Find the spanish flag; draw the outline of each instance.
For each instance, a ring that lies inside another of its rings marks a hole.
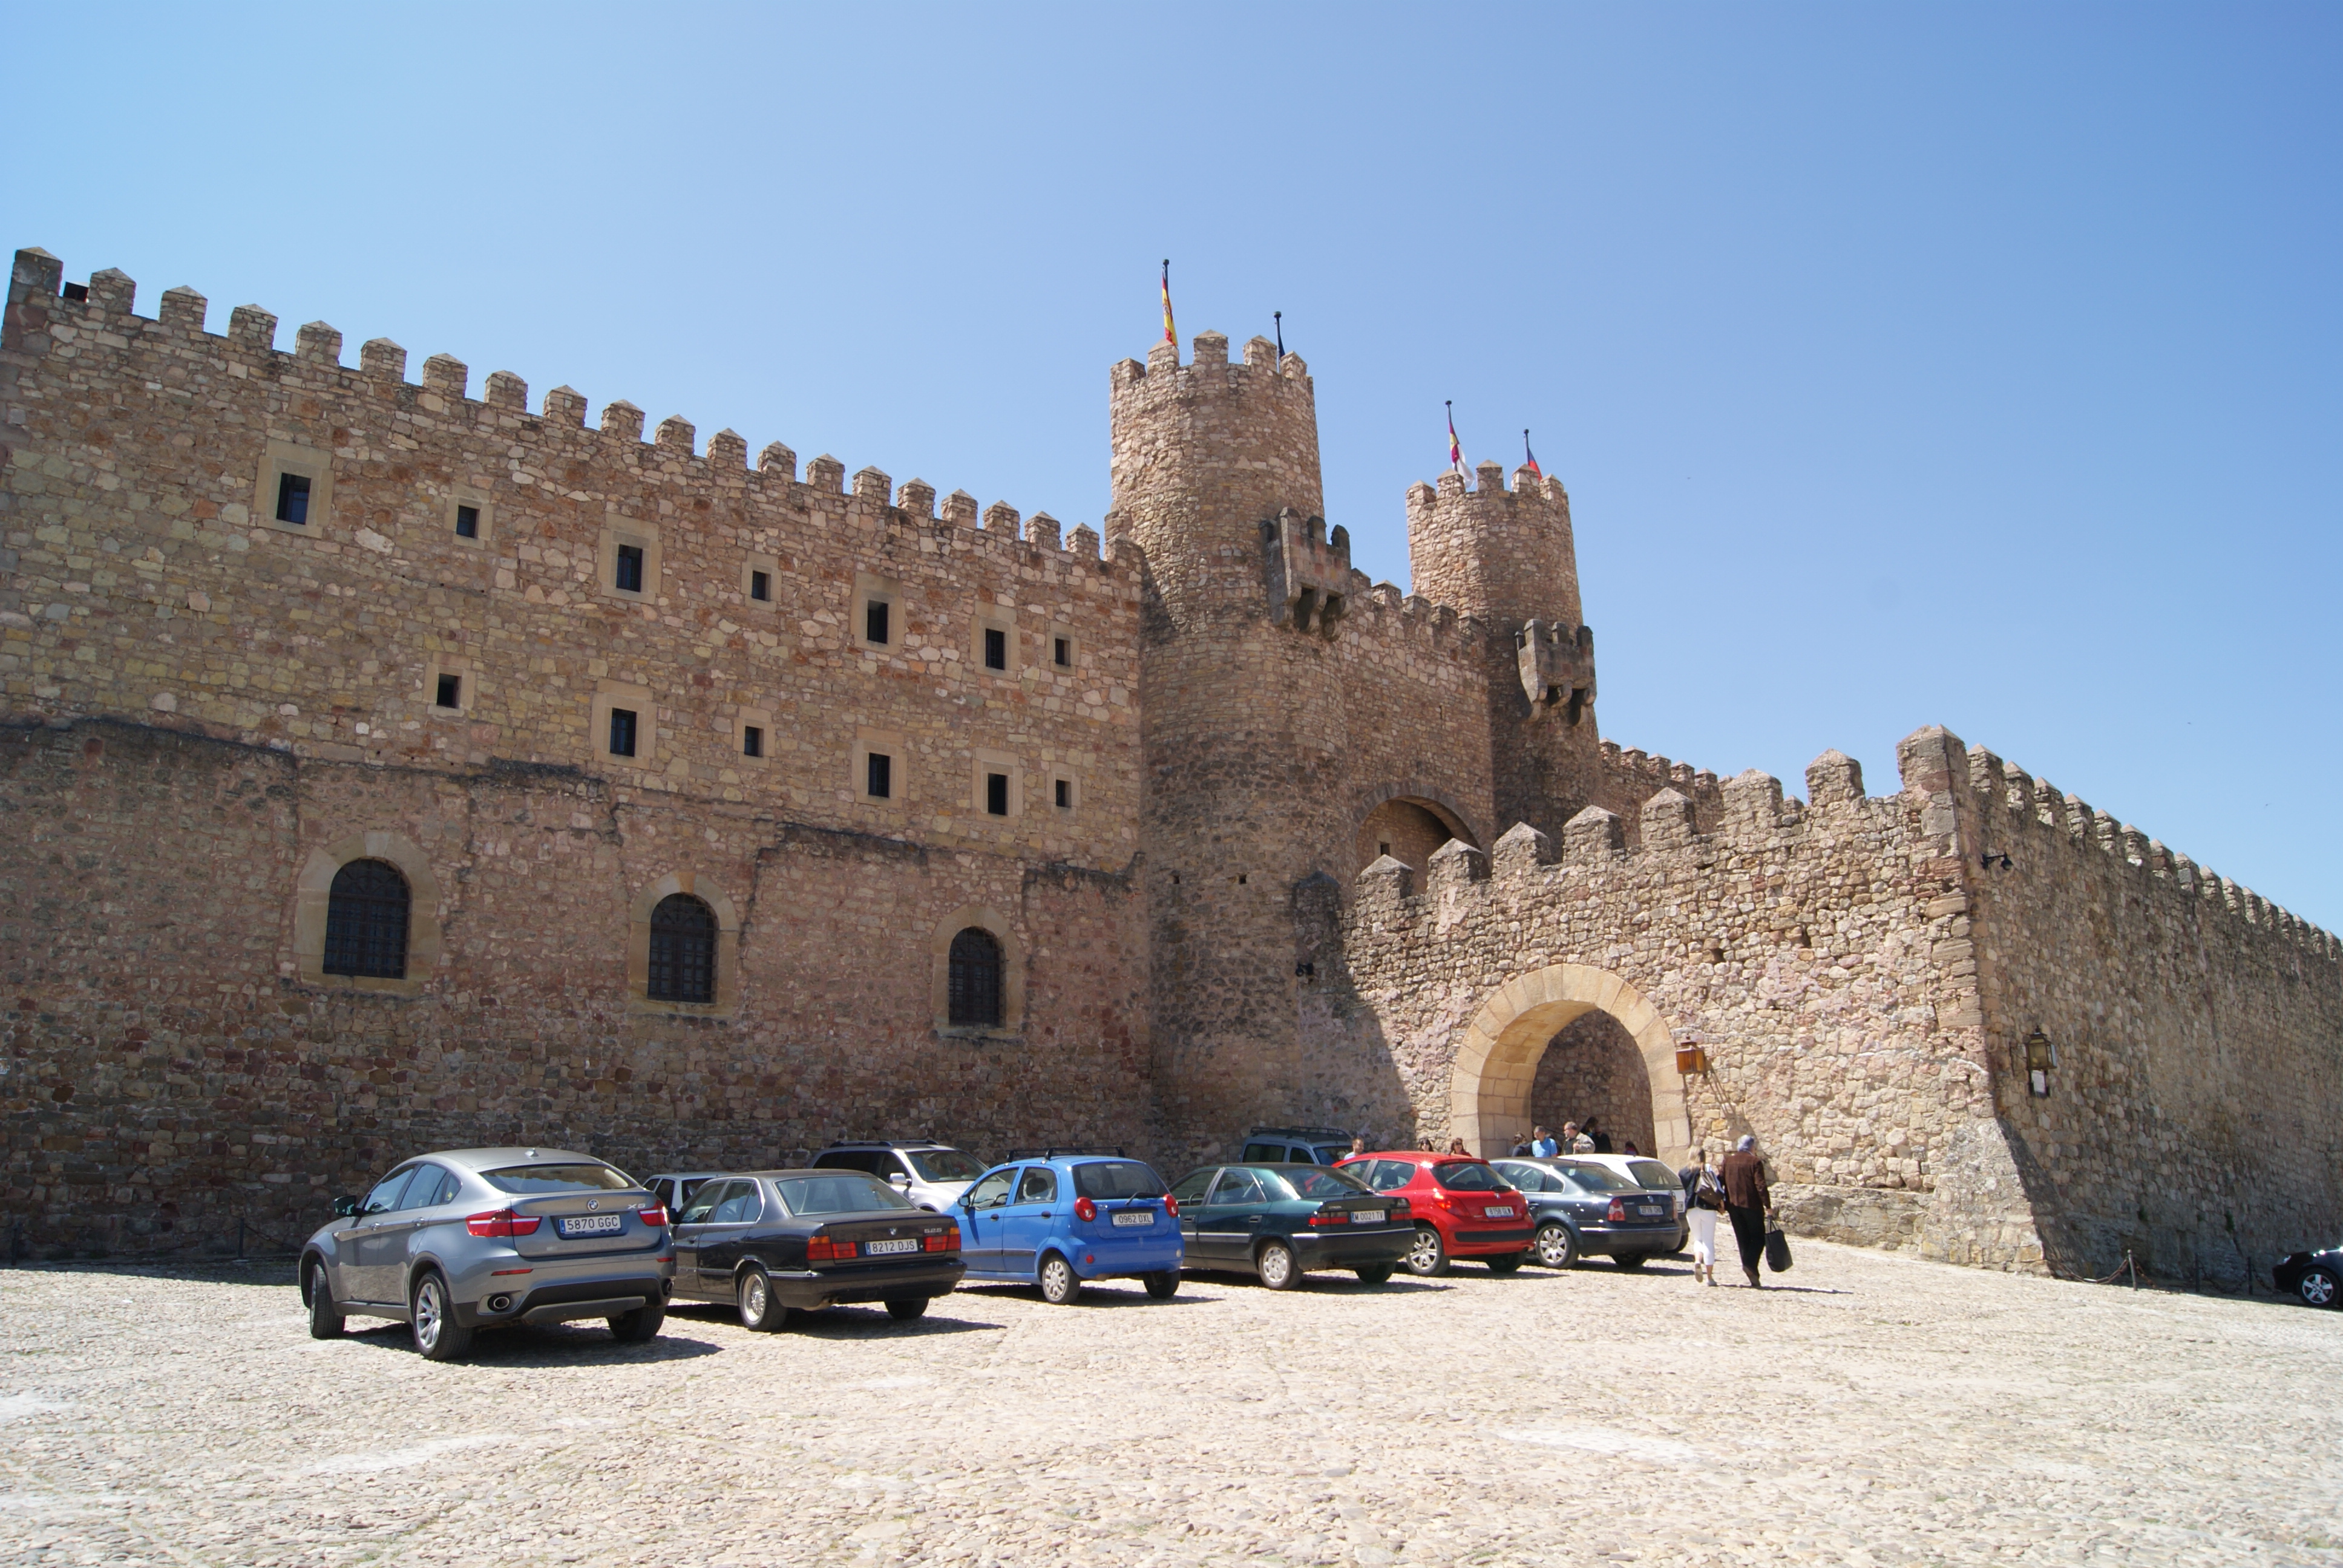
[[[1449,459],[1452,470],[1461,476],[1464,473],[1461,446],[1453,423],[1452,400],[1445,405],[1448,412]]]
[[[1172,307],[1169,292],[1168,276],[1169,261],[1167,257],[1162,263],[1161,302],[1163,323],[1163,341],[1177,346],[1177,340],[1174,325]]]

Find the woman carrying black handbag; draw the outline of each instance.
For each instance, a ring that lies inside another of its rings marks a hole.
[[[1744,1134],[1724,1161],[1722,1173],[1726,1213],[1732,1224],[1746,1282],[1753,1288],[1763,1288],[1757,1267],[1765,1250],[1771,1206],[1770,1190],[1764,1163],[1754,1149],[1754,1136]]]

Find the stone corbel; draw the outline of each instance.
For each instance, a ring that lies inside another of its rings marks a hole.
[[[1566,722],[1574,726],[1595,699],[1596,687],[1592,628],[1581,625],[1573,630],[1533,618],[1517,635],[1517,662],[1523,688],[1535,709],[1558,708]]]
[[[1328,538],[1322,517],[1299,518],[1287,508],[1278,517],[1261,525],[1266,550],[1269,598],[1272,622],[1308,633],[1332,635],[1343,612],[1352,570],[1348,530],[1337,526]]]

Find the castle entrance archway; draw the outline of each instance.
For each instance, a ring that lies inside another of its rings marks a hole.
[[[1642,995],[1622,977],[1596,967],[1564,963],[1523,974],[1492,993],[1466,1028],[1452,1068],[1451,1132],[1482,1156],[1504,1154],[1534,1121],[1533,1101],[1540,1062],[1557,1036],[1591,1013],[1605,1014],[1626,1034],[1648,1087],[1651,1129],[1658,1147],[1648,1151],[1674,1168],[1685,1162],[1689,1148],[1682,1082],[1675,1070],[1674,1033]]]

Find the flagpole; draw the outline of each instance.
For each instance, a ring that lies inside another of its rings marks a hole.
[[[1282,311],[1276,311],[1272,313],[1275,325],[1277,351],[1281,361],[1284,356],[1282,334]]]

